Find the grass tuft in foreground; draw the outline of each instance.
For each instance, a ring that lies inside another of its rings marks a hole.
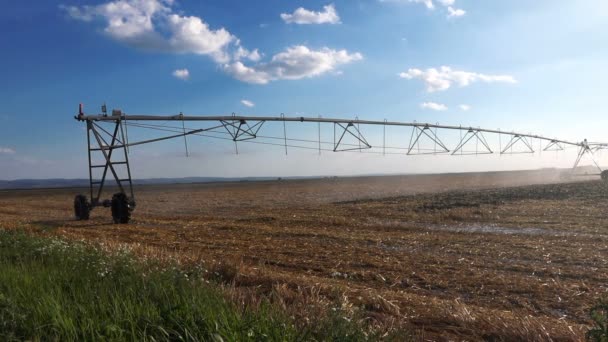
[[[34,237],[21,233],[0,230],[0,340],[142,340],[271,341],[300,340],[363,340],[374,337],[367,336],[356,326],[338,318],[310,329],[296,329],[295,325],[267,304],[255,311],[239,309],[227,301],[215,287],[202,280],[202,270],[181,270],[175,267],[164,267],[158,264],[137,262],[127,253],[107,254],[93,247],[56,239]]]
[[[586,336],[589,341],[600,342],[608,342],[608,299],[602,298],[590,311],[590,315],[595,324],[595,326],[588,331]]]

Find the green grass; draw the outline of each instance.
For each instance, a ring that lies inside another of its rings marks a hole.
[[[217,287],[202,280],[202,270],[162,266],[156,263],[137,261],[127,253],[109,255],[93,247],[57,239],[35,237],[21,233],[0,230],[0,341],[23,340],[63,341],[78,340],[100,340],[157,341],[161,340],[220,341],[365,340],[373,337],[366,336],[359,327],[338,317],[313,327],[299,329],[270,305],[264,305],[255,311],[238,308],[223,297]]]
[[[595,306],[590,309],[590,315],[595,324],[592,328],[588,331],[586,336],[588,341],[601,342],[608,342],[608,298],[600,298],[599,302]]]

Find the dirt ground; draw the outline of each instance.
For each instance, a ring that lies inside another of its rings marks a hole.
[[[169,258],[185,263],[201,265],[223,280],[235,300],[246,306],[268,297],[298,319],[307,320],[328,310],[342,313],[346,319],[359,319],[382,332],[403,327],[419,340],[582,340],[590,323],[588,310],[608,289],[608,186],[594,179],[562,184],[557,171],[542,171],[468,174],[347,178],[139,187],[136,192],[138,206],[129,225],[112,225],[108,209],[96,208],[89,221],[74,221],[72,207],[73,197],[84,189],[0,191],[0,227],[23,229],[100,243],[109,248],[129,248],[142,257]]]

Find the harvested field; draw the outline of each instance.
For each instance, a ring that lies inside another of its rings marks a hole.
[[[266,297],[303,322],[331,310],[340,310],[346,318],[362,319],[375,329],[388,330],[404,327],[417,338],[427,340],[582,340],[590,323],[588,310],[608,289],[608,187],[599,181],[560,183],[556,171],[357,178],[143,187],[137,190],[138,206],[131,225],[112,225],[108,209],[95,209],[90,221],[73,221],[72,198],[80,189],[0,191],[0,226],[96,242],[111,248],[130,248],[141,257],[166,258],[203,265],[216,277],[224,281],[227,294],[242,305],[254,305]]]

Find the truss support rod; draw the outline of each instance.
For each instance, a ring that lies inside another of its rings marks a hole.
[[[318,151],[319,157],[321,154],[321,124],[322,123],[318,122]],[[319,120],[321,117],[322,116],[319,116]]]
[[[360,123],[357,123],[356,130],[357,128],[358,136],[357,138],[359,147],[359,152],[363,151],[362,150],[361,145],[361,138],[360,127]],[[360,118],[356,117],[356,120],[359,121],[359,119]]]
[[[334,133],[337,126],[341,127],[343,131],[338,141],[334,143],[334,152],[357,150],[361,151],[363,148],[368,149],[373,148],[366,140],[363,136],[358,128],[351,122],[345,126],[340,123],[334,123]],[[358,141],[359,147],[350,148],[346,149],[338,149],[340,145],[346,134],[347,132]],[[351,128],[355,130],[354,134],[350,129]],[[365,147],[361,146],[362,143]]]
[[[564,147],[558,141],[552,140],[551,140],[542,151],[559,151],[564,150]]]
[[[386,145],[386,124],[387,120],[385,119],[384,119],[383,132],[383,156],[385,155]]]
[[[437,150],[437,141],[434,141],[434,147],[433,151],[436,152]],[[435,129],[433,133],[434,133],[434,136],[437,136],[437,129],[435,126]]]
[[[508,144],[505,147],[501,152],[501,154],[515,154],[513,153],[507,152],[508,150],[514,146],[517,142],[521,141],[529,150],[528,152],[518,152],[521,153],[534,153],[534,149],[533,148],[530,144],[525,138],[525,136],[514,134],[516,135],[512,135],[512,137]]]
[[[286,123],[284,114],[281,114],[281,116],[283,119],[283,126],[284,140],[285,154],[287,157],[288,153],[287,142],[286,127]]]
[[[453,155],[460,151],[460,154],[463,154],[463,149],[466,144],[474,138],[476,138],[476,144],[480,142],[484,146],[487,151],[481,154],[492,154],[493,152],[482,133],[480,131],[470,128],[465,135],[461,139],[459,143],[456,148],[452,151],[452,155]],[[475,154],[479,154],[477,145],[476,145],[476,149]]]
[[[101,202],[101,198],[106,183],[109,169],[121,193],[125,193],[125,186],[128,185],[130,196],[130,205],[134,207],[135,203],[131,172],[130,167],[127,149],[125,132],[121,119],[115,119],[113,133],[111,133],[96,123],[89,121],[87,123],[87,137],[88,149],[89,171],[89,187],[91,198],[91,209],[99,205],[108,206],[109,201],[105,201]],[[106,162],[101,165],[92,165],[92,151],[100,151]],[[111,160],[117,154],[113,151],[119,147],[123,149],[124,160],[116,161]],[[126,165],[126,177],[122,179],[114,165]],[[100,180],[94,180],[93,168],[104,168]],[[108,144],[101,134],[102,132],[111,136],[110,144]],[[92,148],[92,138],[93,136],[99,148]]]
[[[234,141],[243,141],[253,139],[255,139],[264,122],[265,121],[260,121],[251,127],[246,120],[238,120],[238,125],[233,122],[228,121],[224,120],[220,120],[223,126],[226,130],[231,136]],[[248,136],[245,138],[240,138],[244,136]]]
[[[478,131],[474,131],[471,127],[467,132],[464,136],[464,137],[460,138],[460,142],[456,146],[452,152],[452,155],[456,154],[459,150],[462,155],[462,148],[474,138],[477,138],[477,142],[479,142],[479,140]],[[485,147],[489,149],[485,144],[484,145]],[[492,153],[492,150],[490,150],[490,153]],[[477,154],[477,149],[475,151]]]
[[[476,136],[477,133],[476,132],[474,133],[473,132],[472,130],[469,130],[461,140],[457,146],[452,152],[452,156],[453,155],[459,151],[461,151],[461,155],[462,153],[461,149],[472,139]],[[472,134],[469,136],[469,132],[474,134]]]
[[[436,134],[432,131],[428,125],[424,125],[422,128],[419,126],[415,126],[412,132],[412,136],[410,140],[410,145],[407,154],[410,155],[414,147],[419,143],[420,139],[423,135],[427,137],[437,145],[438,145],[444,150],[440,152],[434,151],[430,154],[441,153],[445,153],[450,152],[448,148],[442,143]],[[417,132],[416,137],[412,143],[412,139],[415,130]],[[426,132],[430,130],[430,134]]]
[[[108,169],[109,169],[114,177],[117,184],[121,192],[124,192],[124,188],[118,175],[112,164],[111,159],[113,152],[113,148],[107,151],[101,147],[101,151],[106,161],[100,184],[97,195],[96,197],[92,198],[92,204],[97,205],[101,196],[104,187]],[[110,146],[112,146],[115,144],[120,124],[120,120],[117,120],[113,135],[112,136],[112,142]],[[102,147],[103,143],[94,125],[91,125],[93,134],[97,141],[99,146]],[[91,178],[91,185],[93,181]],[[91,168],[91,165],[88,166]]]
[[[105,181],[108,169],[110,170],[114,177],[121,192],[124,192],[124,188],[123,188],[117,173],[112,164],[111,159],[114,149],[110,149],[107,153],[105,149],[101,149],[102,152],[105,158],[106,162],[101,181],[101,183],[97,197],[98,200],[101,195]],[[116,138],[118,132],[119,124],[117,120],[114,132],[112,136],[111,144],[108,146],[114,146],[117,139]],[[96,129],[93,130],[94,135],[100,147],[102,146],[102,139]]]
[[[172,139],[184,136],[191,135],[199,133],[216,129],[222,127],[221,125],[216,127],[201,129],[193,130],[188,132],[159,138],[141,141],[127,144],[108,146],[101,146],[98,148],[92,149],[93,151],[102,150],[110,150],[118,148],[129,147],[160,141]]]
[[[599,171],[601,173],[602,173],[602,169],[596,161],[594,153],[592,149],[589,145],[586,139],[580,144],[582,145],[578,153],[577,158],[572,169],[572,173],[574,173],[576,169],[579,165],[581,161],[585,154],[589,154],[590,157],[595,166]]]
[[[500,157],[503,153],[501,152],[503,151],[502,148],[502,135],[499,129],[499,135],[498,133],[499,141],[499,151],[500,151],[499,155]]]
[[[407,153],[408,154],[410,154],[412,150],[418,141],[422,134],[423,130],[416,126],[412,131],[412,135],[410,141],[411,141],[415,131],[419,131],[419,132],[416,136],[416,137],[412,144],[411,142]]]
[[[575,170],[578,166],[582,158],[585,153],[586,150],[584,146],[580,148],[578,153],[577,155],[577,159],[576,159],[572,169],[572,172],[576,171]]]
[[[91,121],[87,121],[87,148],[88,152],[89,174],[89,178],[90,182],[89,186],[90,190],[90,197],[92,201],[94,197],[93,182],[93,176],[92,172],[93,172],[91,156],[91,141],[90,132],[93,128],[92,127],[92,123]]]
[[[125,139],[127,153],[130,153],[129,145],[128,130],[128,125],[126,119],[126,118],[124,119]],[[183,124],[183,121],[182,122]]]
[[[129,184],[130,196],[130,200],[133,205],[135,205],[135,200],[131,173],[129,160],[128,153],[128,146],[126,145],[124,149],[123,147],[124,159],[126,161],[115,163],[116,164],[123,164],[123,162],[126,166],[127,172],[127,176],[128,176],[127,180]],[[123,129],[122,121],[119,121],[118,123],[120,127],[121,135],[122,140],[125,141],[125,133]]]
[[[340,144],[346,133],[348,129],[348,128],[343,127],[342,125],[338,124],[334,124],[334,126],[335,128],[335,125],[338,125],[343,128],[343,131],[340,137],[337,142],[334,146],[334,152],[336,152],[338,147]],[[350,123],[349,125],[346,127],[350,127]]]
[[[180,114],[182,118],[182,131],[184,135],[184,141],[185,147],[186,157],[189,157],[188,144],[187,139],[187,135],[185,135],[186,131],[185,127],[185,123],[183,120],[183,114],[180,113]]]
[[[123,142],[112,134],[99,125],[95,123],[94,124],[97,128],[105,133],[110,136],[116,138],[116,141],[118,141],[118,143],[123,144]],[[103,142],[107,144],[107,141],[100,136],[102,138]]]

